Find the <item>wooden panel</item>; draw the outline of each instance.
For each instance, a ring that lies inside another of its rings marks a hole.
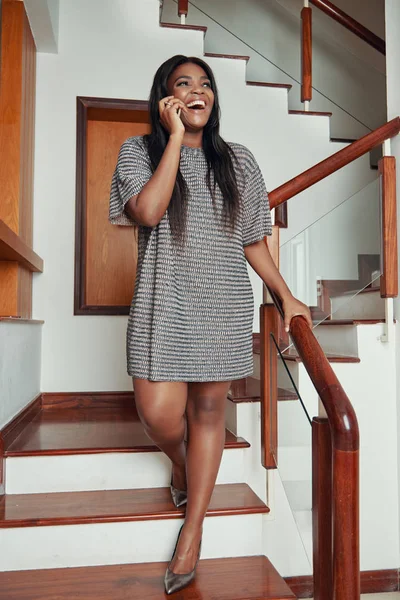
[[[146,563],[140,564],[27,571],[0,573],[0,600],[7,600],[71,600],[75,598],[82,600],[128,600],[165,600],[163,581],[166,567],[166,563]],[[191,585],[174,596],[178,600],[258,600],[270,598],[295,600],[293,593],[266,557],[262,556],[200,560],[196,573],[196,580]]]
[[[15,261],[29,270],[35,272],[43,272],[43,261],[30,247],[23,242],[19,236],[15,233],[0,219],[0,261]]]
[[[32,272],[27,269],[23,267],[19,266],[18,269],[18,316],[26,319],[30,319],[32,315]]]
[[[111,225],[108,220],[110,185],[112,176],[117,160],[119,150],[122,144],[128,137],[145,133],[149,130],[149,124],[99,121],[88,121],[87,130],[87,190],[86,213],[86,258],[85,305],[108,306],[130,305],[132,298],[136,272],[137,254],[137,228]]]
[[[0,261],[0,316],[10,317],[9,316],[17,317],[18,315],[18,263]]]
[[[274,305],[263,304],[260,308],[260,372],[261,394],[260,399],[261,421],[261,450],[262,454],[261,459],[262,465],[266,468],[276,468],[277,464],[277,404],[278,400],[277,367],[277,352],[271,338],[271,333],[277,338],[278,330],[278,313]]]
[[[158,449],[146,434],[138,417],[135,407],[126,403],[118,403],[112,408],[82,408],[62,408],[58,410],[49,408],[33,415],[33,419],[27,423],[23,430],[17,438],[7,437],[6,456],[25,456],[87,454],[110,452],[158,452]],[[242,438],[236,436],[227,430],[225,448],[244,448],[249,447],[249,443]],[[70,394],[72,406],[74,394]],[[94,394],[94,400],[98,394]]]
[[[310,0],[311,3],[356,35],[383,54],[386,52],[385,41],[372,32],[339,8],[329,0]]]
[[[36,49],[35,44],[26,14],[24,14],[23,23],[22,74],[23,72],[22,87],[21,112],[21,138],[20,161],[20,183],[19,206],[19,234],[21,238],[28,246],[32,246],[33,224],[33,181],[35,114],[36,80]]]
[[[312,9],[304,6],[301,12],[302,26],[302,74],[301,97],[301,102],[310,101],[312,100]]]
[[[169,519],[183,517],[185,509],[177,509],[173,504],[169,487],[159,488],[109,490],[44,494],[20,494],[6,495],[5,502],[0,505],[0,528],[60,525]],[[216,485],[206,516],[221,516],[269,513],[269,509],[261,499],[244,483]]]
[[[357,141],[346,147],[285,183],[269,193],[269,198],[271,209],[275,207],[301,192],[368,152],[373,148],[381,144],[386,140],[398,134],[400,130],[400,116],[394,119],[361,138]]]
[[[19,233],[20,161],[21,123],[21,109],[23,72],[22,51],[24,35],[24,24],[25,14],[23,2],[2,1],[2,28],[0,62],[1,83],[0,90],[0,188],[2,192],[0,207],[0,217],[15,233]]]
[[[333,596],[333,555],[332,551],[333,543],[332,537],[333,533],[333,512],[332,499],[333,495],[332,484],[332,444],[328,419],[314,418],[312,424],[312,488],[313,554],[314,594],[314,600],[331,600]]]
[[[385,156],[379,162],[379,169],[381,176],[382,202],[382,273],[380,281],[381,297],[388,298],[398,296],[398,266],[397,221],[396,192],[396,159],[391,156]]]

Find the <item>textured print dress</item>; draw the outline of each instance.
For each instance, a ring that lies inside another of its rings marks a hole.
[[[252,289],[243,247],[272,234],[271,219],[266,189],[261,172],[251,152],[241,144],[229,143],[240,164],[236,171],[241,200],[238,223],[233,231],[227,232],[221,219],[223,202],[221,191],[217,190],[214,209],[211,195],[206,183],[207,165],[203,148],[181,147],[180,169],[188,187],[189,193],[185,246],[173,243],[167,211],[157,226],[153,228],[138,225],[138,260],[134,294],[129,315],[127,333],[127,363],[129,376],[156,381],[227,381],[249,376],[253,370],[252,345],[252,330],[254,306]],[[143,137],[130,137],[121,147],[111,186],[109,218],[112,224],[127,225],[135,224],[124,212],[124,206],[132,196],[139,193],[153,174]]]

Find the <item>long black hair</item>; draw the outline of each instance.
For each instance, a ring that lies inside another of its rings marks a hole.
[[[159,101],[169,94],[167,86],[168,80],[173,71],[179,66],[186,63],[192,63],[201,67],[209,78],[214,97],[214,102],[209,119],[203,131],[202,145],[207,163],[207,184],[210,190],[215,208],[215,193],[218,185],[223,197],[223,211],[222,218],[227,226],[233,228],[237,220],[239,209],[240,195],[234,167],[235,155],[232,149],[222,138],[219,133],[220,121],[220,108],[217,88],[214,75],[209,65],[199,58],[180,55],[175,55],[163,63],[158,69],[154,77],[149,99],[149,108],[152,130],[145,138],[153,172],[157,167],[161,159],[169,138],[169,134],[161,124],[159,112]],[[176,181],[168,209],[168,213],[173,239],[182,242],[185,237],[185,232],[187,212],[188,188],[179,168]]]

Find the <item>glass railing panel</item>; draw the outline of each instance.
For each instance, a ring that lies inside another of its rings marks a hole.
[[[297,235],[286,241],[280,248],[280,271],[292,292],[295,296],[310,307],[315,327],[325,321],[375,319],[384,318],[384,303],[380,297],[381,255],[380,192],[380,182],[378,178],[343,202]],[[323,349],[334,354],[341,351],[332,347]]]
[[[300,0],[271,0],[265,3],[254,0],[238,2],[231,0],[197,0],[189,3],[188,24],[208,26],[205,51],[215,53],[249,55],[250,59],[247,68],[247,80],[292,84],[289,96],[289,108],[295,110],[305,110],[301,100],[301,10],[304,3]],[[309,110],[332,112],[331,133],[333,138],[356,139],[386,122],[386,90],[385,57],[317,9],[313,6],[313,97]],[[179,23],[176,0],[164,0],[162,17],[164,21]],[[367,93],[369,102],[364,102]]]
[[[305,566],[311,574],[313,561],[312,532],[312,459],[311,414],[316,414],[317,408],[317,401],[316,394],[311,394],[307,400],[308,406],[304,401],[299,392],[299,371],[298,364],[293,360],[288,360],[280,350],[278,340],[273,338],[278,358],[277,370],[278,374],[278,399],[277,422],[278,426],[277,437],[278,442],[275,456],[275,460],[284,494],[288,513],[287,525],[295,527],[297,531],[297,536],[291,536],[294,543],[292,550],[299,558],[302,553]]]

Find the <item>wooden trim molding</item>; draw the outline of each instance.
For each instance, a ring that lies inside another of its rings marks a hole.
[[[187,16],[188,14],[188,0],[178,0],[178,16]]]
[[[287,202],[281,204],[275,208],[275,216],[274,223],[280,228],[287,228],[288,226],[288,211]]]
[[[13,261],[24,267],[31,272],[43,272],[43,260],[5,223],[0,218],[0,261]]]
[[[385,156],[378,163],[379,171],[381,178],[381,192],[382,250],[382,274],[380,280],[381,298],[393,298],[398,296],[398,254],[397,231],[396,181],[396,159],[392,156]]]
[[[361,583],[361,594],[391,592],[400,590],[399,582],[400,576],[399,569],[390,569],[386,570],[362,571],[360,575]],[[285,581],[297,598],[310,598],[314,597],[313,578],[310,574],[309,576],[285,577]]]
[[[302,85],[301,83],[301,102],[310,101],[312,100],[312,9],[309,7],[303,7],[301,12],[302,28],[301,55]]]
[[[105,111],[115,111],[115,119],[118,120],[118,111],[122,116],[131,111],[148,111],[148,101],[84,97],[77,97],[77,138],[76,161],[76,205],[75,228],[75,274],[74,297],[74,315],[129,315],[129,305],[98,306],[87,304],[85,298],[86,266],[86,224],[87,188],[87,124],[89,116],[89,111],[98,118],[104,118]]]
[[[396,136],[400,131],[400,117],[396,117],[384,125],[380,127],[307,170],[285,183],[269,193],[270,208],[275,208],[284,202],[320,181],[368,152],[373,148],[382,144],[385,140]]]
[[[332,18],[350,31],[373,47],[381,53],[385,55],[386,53],[386,46],[385,41],[357,21],[328,0],[310,0],[311,3],[327,15]]]

